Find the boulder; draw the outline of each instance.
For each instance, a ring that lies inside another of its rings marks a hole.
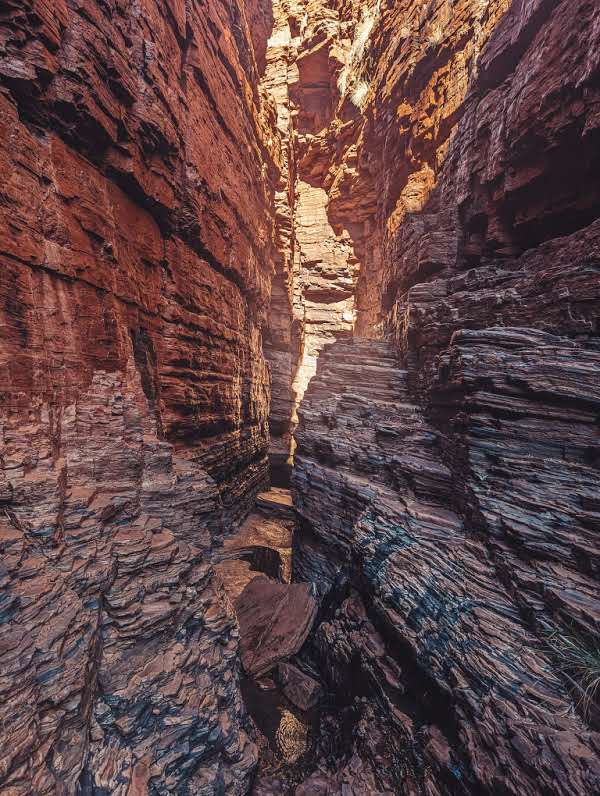
[[[288,584],[279,583],[264,576],[258,576],[249,583],[234,604],[240,627],[240,641],[242,664],[247,674],[254,677],[260,677],[268,673],[279,664],[298,652],[310,632],[316,613],[316,602],[311,593],[310,584],[304,583]]]
[[[281,663],[278,667],[278,679],[284,694],[295,706],[304,711],[311,709],[317,704],[322,694],[322,690],[319,682],[305,673],[296,666],[290,663]]]

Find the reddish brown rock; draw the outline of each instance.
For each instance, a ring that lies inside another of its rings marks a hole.
[[[5,2],[0,15],[0,160],[5,178],[0,195],[0,297],[2,574],[2,745],[0,787],[12,793],[246,791],[257,752],[243,731],[236,621],[210,564],[218,558],[230,594],[248,591],[242,609],[248,667],[271,668],[303,643],[316,610],[307,586],[250,581],[255,563],[282,577],[282,558],[269,532],[244,525],[236,546],[225,547],[266,482],[268,450],[279,487],[289,478],[298,405],[315,371],[303,408],[295,482],[303,532],[296,541],[294,570],[320,596],[320,623],[302,653],[337,698],[358,678],[365,693],[341,709],[356,721],[343,749],[325,755],[304,786],[341,792],[464,793],[498,789],[511,793],[588,793],[598,789],[597,719],[575,653],[598,648],[598,317],[600,242],[600,32],[596,4],[587,0],[463,0],[417,3],[412,0],[217,0],[207,3],[106,0]],[[372,340],[343,345],[354,331]]]
[[[272,490],[263,493],[262,508],[261,512],[252,512],[238,530],[226,538],[222,548],[213,554],[213,560],[217,560],[216,569],[223,579],[226,592],[234,604],[249,583],[260,572],[273,579],[288,584],[291,579],[291,567],[292,539],[295,525],[289,505],[291,501],[290,495],[282,490]]]
[[[268,517],[273,517],[288,521],[293,520],[295,516],[291,494],[289,490],[274,487],[269,490],[258,494],[256,498],[256,507]]]
[[[298,177],[325,192],[326,219],[334,231],[346,230],[357,263],[355,331],[369,337],[389,336],[402,360],[401,377],[394,370],[391,349],[359,341],[357,350],[335,343],[301,405],[295,482],[297,507],[305,520],[293,563],[297,578],[314,582],[330,614],[309,642],[334,686],[346,685],[357,659],[371,681],[370,692],[385,715],[413,688],[427,710],[433,680],[447,736],[415,739],[430,767],[408,776],[398,791],[461,792],[480,787],[536,794],[540,791],[580,793],[598,787],[597,722],[571,652],[598,648],[598,564],[595,534],[598,501],[597,390],[598,273],[600,32],[596,4],[559,0],[434,3],[384,2],[312,3],[298,43],[298,78],[290,95],[297,106]],[[377,667],[387,654],[401,664],[397,688]],[[347,604],[348,588],[360,592],[368,617],[362,618]],[[468,621],[462,610],[473,599],[483,604]],[[535,740],[518,722],[531,711]],[[323,75],[326,69],[337,78],[338,98]],[[491,680],[484,706],[477,689]],[[567,729],[556,698],[574,722]],[[303,94],[301,62],[311,78]],[[543,684],[543,697],[525,684]],[[393,718],[399,737],[404,722]]]
[[[540,522],[536,502],[555,480],[571,479],[569,464],[529,472],[519,470],[518,432],[507,433],[504,424],[536,423],[517,402],[528,393],[543,395],[577,393],[582,406],[592,398],[587,377],[597,371],[597,352],[561,366],[559,340],[544,334],[494,328],[486,332],[464,332],[454,337],[450,365],[440,369],[451,396],[461,396],[457,369],[477,393],[465,393],[478,404],[465,434],[463,415],[456,417],[451,460],[443,461],[444,440],[411,399],[407,372],[395,365],[389,344],[366,340],[335,344],[321,359],[321,370],[311,383],[302,407],[294,479],[296,507],[311,526],[296,543],[295,570],[298,577],[315,582],[328,608],[350,585],[365,596],[345,599],[329,620],[320,624],[312,640],[321,669],[334,689],[362,688],[373,695],[376,712],[390,721],[394,737],[401,740],[408,730],[404,714],[396,709],[407,701],[414,714],[447,728],[449,736],[424,745],[415,762],[415,781],[425,788],[431,774],[423,760],[433,767],[433,792],[472,792],[479,787],[535,794],[542,788],[572,795],[594,790],[600,785],[600,738],[575,711],[576,702],[554,656],[556,647],[544,642],[519,609],[521,603],[538,612],[542,623],[545,596],[532,588],[539,567],[550,591],[552,567],[542,569],[535,552],[544,548],[546,562],[565,560],[578,544],[586,546],[587,532],[568,511],[569,491],[555,531],[550,517]],[[490,535],[498,522],[497,540],[484,537],[459,500],[466,483],[476,493]],[[570,600],[553,597],[565,617],[593,622],[595,602],[580,595],[576,612]],[[488,397],[490,417],[514,389],[506,419],[489,426],[484,397]],[[361,751],[382,785],[383,769],[375,748]],[[473,481],[457,468],[465,445],[470,447]],[[525,357],[529,362],[528,379],[539,387],[522,386],[516,375]],[[501,484],[503,455],[519,480]],[[587,581],[583,576],[569,581],[572,598]],[[422,742],[415,729],[408,733],[408,750]],[[407,753],[400,744],[389,752],[397,762]],[[572,372],[572,388],[564,382],[565,372]],[[555,416],[555,433],[560,434],[560,416]],[[573,498],[588,489],[584,480]],[[440,743],[450,751],[440,755]],[[540,355],[545,366],[535,366]],[[494,475],[494,490],[487,489]]]
[[[249,583],[235,602],[235,607],[240,627],[240,646],[243,667],[246,673],[254,677],[261,677],[276,667],[278,663],[286,660],[299,651],[310,631],[316,614],[316,603],[308,584],[283,584],[263,576],[257,576]]]
[[[321,688],[319,683],[296,666],[290,663],[280,663],[277,670],[279,682],[286,697],[298,708],[305,711],[315,707],[321,696]]]
[[[272,206],[278,175],[278,138],[257,88],[257,64],[269,30],[265,3],[85,2],[29,0],[3,5],[0,20],[0,161],[4,177],[0,206],[0,305],[2,569],[2,723],[0,789],[14,794],[179,792],[224,789],[233,794],[245,792],[257,754],[243,730],[244,713],[238,686],[239,661],[236,619],[209,564],[214,541],[247,511],[266,478],[269,377],[260,342],[276,255]],[[250,36],[246,17],[262,20]]]
[[[349,24],[332,4],[318,0],[306,10],[301,2],[284,3],[277,0],[273,4],[274,30],[267,53],[267,68],[263,85],[276,104],[278,126],[284,138],[285,184],[281,185],[276,201],[278,238],[282,255],[279,273],[274,285],[270,309],[267,354],[272,370],[273,400],[271,412],[271,444],[272,474],[278,484],[285,485],[293,452],[291,434],[296,423],[296,409],[309,382],[315,372],[317,359],[323,347],[341,337],[351,335],[356,316],[354,296],[359,266],[348,230],[333,224],[328,211],[328,194],[324,183],[332,153],[329,146],[311,148],[333,121],[339,98],[337,80],[350,44],[347,34]]]

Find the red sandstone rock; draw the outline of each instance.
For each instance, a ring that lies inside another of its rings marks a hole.
[[[321,359],[321,370],[310,386],[301,411],[294,479],[296,506],[313,531],[297,540],[296,575],[316,583],[322,594],[334,593],[341,580],[360,588],[366,602],[349,598],[316,631],[312,643],[331,687],[343,690],[357,680],[375,695],[399,740],[406,733],[407,723],[394,707],[417,692],[415,711],[427,712],[458,733],[457,744],[440,738],[423,746],[415,778],[425,788],[428,774],[423,758],[434,768],[433,785],[439,789],[446,780],[452,791],[482,787],[535,794],[542,788],[576,794],[596,789],[600,782],[600,738],[573,709],[575,704],[549,646],[538,637],[519,611],[520,603],[541,614],[553,584],[551,567],[543,568],[542,561],[566,562],[579,544],[590,552],[590,538],[568,505],[590,500],[587,478],[554,509],[557,518],[540,518],[537,501],[550,486],[568,481],[574,489],[569,463],[528,472],[521,423],[534,430],[542,396],[569,399],[573,413],[580,399],[578,423],[586,424],[584,405],[597,401],[589,380],[598,371],[598,352],[565,363],[576,343],[561,352],[560,339],[527,330],[490,329],[483,332],[458,332],[439,374],[451,403],[463,399],[449,423],[454,444],[446,464],[440,435],[411,400],[406,372],[394,365],[389,345],[356,338],[352,344],[335,344]],[[455,496],[465,481],[474,492],[490,538],[483,537]],[[553,598],[560,612],[590,626],[596,611],[595,601],[580,594],[576,611],[568,599]],[[548,431],[528,440],[536,451],[553,446]],[[539,565],[549,592],[533,591]],[[363,750],[377,776],[383,771],[372,750]],[[553,433],[561,437],[563,420],[557,404]],[[518,480],[504,483],[503,457]],[[468,445],[471,470],[458,470]],[[592,588],[581,575],[569,588]],[[571,456],[576,457],[577,435],[572,425]],[[391,757],[399,761],[405,752],[400,744]],[[448,746],[449,754],[440,755],[440,742]],[[542,548],[546,554],[538,565],[536,553]],[[419,741],[409,733],[408,749]],[[465,430],[464,418],[471,411],[471,421]],[[520,588],[506,588],[504,579]]]
[[[280,663],[278,667],[278,678],[284,694],[295,706],[304,711],[311,709],[317,704],[321,695],[321,688],[319,683],[296,666],[289,663]]]
[[[210,568],[215,540],[245,515],[266,477],[267,425],[273,462],[289,468],[296,407],[325,345],[357,331],[374,338],[386,331],[404,361],[399,372],[387,346],[360,342],[360,368],[342,346],[342,362],[321,371],[303,411],[297,484],[305,524],[293,568],[335,601],[309,644],[335,689],[358,659],[374,705],[362,708],[348,756],[311,785],[375,793],[393,777],[403,792],[447,793],[481,785],[521,793],[594,791],[599,743],[577,711],[582,688],[553,656],[565,627],[596,644],[599,630],[597,538],[598,501],[597,388],[600,32],[596,4],[585,0],[459,0],[424,4],[406,0],[248,0],[208,2],[25,0],[8,3],[0,14],[0,161],[5,178],[0,196],[0,361],[2,369],[0,500],[2,504],[2,788],[18,794],[103,789],[112,793],[246,788],[256,753],[242,729],[235,619]],[[249,625],[270,632],[265,658],[278,659],[269,618],[247,603]],[[428,723],[421,733],[400,702],[413,690]],[[314,611],[303,586],[303,622]],[[436,728],[437,709],[449,725]]]

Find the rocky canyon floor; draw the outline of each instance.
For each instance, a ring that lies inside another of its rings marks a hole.
[[[32,796],[600,796],[600,2],[596,0],[0,0],[0,795]]]

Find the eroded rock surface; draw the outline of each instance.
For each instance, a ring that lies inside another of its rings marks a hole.
[[[295,706],[304,711],[311,709],[317,704],[321,695],[321,686],[315,679],[305,673],[294,664],[286,663],[280,663],[277,670],[278,679],[285,695]]]
[[[319,584],[323,601],[335,599],[335,594],[356,590],[316,631],[313,644],[332,688],[361,687],[373,695],[397,745],[391,756],[398,762],[413,749],[415,786],[432,792],[499,791],[536,794],[542,791],[581,794],[600,788],[600,738],[574,710],[574,699],[549,646],[542,643],[527,612],[520,611],[530,589],[537,599],[533,607],[542,615],[545,602],[533,584],[543,584],[534,552],[507,576],[508,565],[516,560],[509,543],[514,536],[501,534],[506,557],[502,559],[489,537],[492,527],[488,514],[487,535],[461,504],[461,489],[470,487],[469,475],[446,463],[445,440],[410,397],[407,371],[394,364],[391,345],[357,338],[350,344],[337,343],[328,350],[302,404],[294,478],[296,506],[310,525],[310,533],[298,537],[294,562],[296,576]],[[510,376],[510,362],[535,355],[535,343],[553,362],[560,352],[551,336],[492,328],[484,333],[464,333],[452,342],[462,350],[453,360],[466,376],[470,366],[488,370],[483,392],[493,377],[492,360]],[[517,506],[518,495],[539,517],[539,510],[527,497],[527,476],[515,470],[516,480],[488,492],[485,477],[477,479],[497,517],[526,533],[527,514]],[[489,452],[503,425],[487,423],[479,412],[473,428],[472,462],[477,463],[477,442]],[[568,594],[584,615],[589,585],[584,577],[570,583]],[[540,370],[538,394],[561,391],[550,368]],[[586,364],[580,359],[574,371],[597,372],[597,353]],[[553,567],[560,566],[545,556],[549,597]],[[585,536],[563,520],[562,527],[569,527],[571,544]],[[381,761],[371,756],[371,767],[381,783]],[[497,506],[512,483],[511,505]],[[413,700],[414,718],[405,716],[407,695]],[[460,460],[460,443],[454,439],[449,452]],[[456,375],[446,366],[444,383],[456,383]],[[469,360],[467,344],[482,341]],[[394,787],[409,793],[399,774]],[[542,484],[543,469],[528,477]],[[547,552],[561,550],[560,535]],[[546,516],[534,527],[547,526],[552,521]],[[424,741],[433,733],[438,740],[434,745]],[[503,360],[501,342],[511,351]],[[485,342],[494,347],[487,361]],[[587,389],[581,388],[581,400],[589,400]],[[535,368],[528,368],[528,379],[536,378]],[[541,544],[539,532],[530,543]],[[517,391],[519,380],[509,380]],[[577,582],[583,591],[577,600]]]
[[[3,4],[0,13],[0,161],[4,178],[0,206],[1,495],[2,607],[0,790],[10,794],[100,793],[245,793],[257,756],[243,729],[244,713],[239,688],[238,630],[233,612],[209,563],[215,539],[246,513],[266,479],[269,379],[260,339],[277,255],[272,204],[279,172],[279,140],[272,125],[272,108],[258,92],[259,66],[270,30],[266,2],[86,2],[32,0]]]
[[[226,538],[221,549],[213,554],[213,560],[217,561],[216,568],[223,580],[229,598],[233,604],[248,584],[258,573],[262,573],[273,579],[288,584],[291,579],[291,565],[292,541],[295,524],[289,491],[285,495],[275,491],[276,502],[271,500],[272,491],[259,494],[257,501],[262,497],[264,512],[253,512],[235,532]],[[283,501],[284,510],[282,513],[280,501]],[[275,506],[274,511],[266,507]]]
[[[268,772],[256,786],[263,793],[595,793],[598,786],[598,714],[579,662],[599,646],[598,555],[600,220],[600,14],[590,0],[172,0],[12,0],[0,6],[0,260],[1,458],[0,788],[10,794],[102,793],[245,793],[257,761],[239,691],[240,652],[236,619],[222,583],[240,611],[247,671],[264,674],[292,655],[301,675],[322,680],[330,709],[316,745],[315,771]],[[294,546],[295,584],[288,584],[291,510],[275,493],[258,498],[257,514],[246,518],[267,480],[267,455],[278,488],[289,480],[298,407],[306,386],[294,483],[303,529]],[[279,738],[294,767],[309,735],[289,710]]]
[[[598,161],[600,78],[598,10],[594,4],[556,0],[434,3],[314,3],[300,30],[298,69],[312,75],[297,113],[298,165],[326,195],[327,220],[336,232],[345,230],[359,269],[354,288],[355,333],[391,342],[337,343],[322,354],[301,408],[294,477],[296,506],[305,521],[293,555],[295,578],[315,583],[321,602],[321,622],[308,644],[339,695],[352,683],[365,683],[370,704],[396,741],[384,759],[366,745],[357,752],[380,783],[399,792],[445,792],[581,793],[598,788],[598,712],[586,686],[599,636],[597,534],[598,483],[597,418],[599,243]],[[587,675],[579,667],[577,656],[588,656]]]
[[[302,583],[292,584],[280,583],[264,576],[258,576],[251,581],[237,599],[235,605],[240,627],[242,663],[245,671],[252,677],[259,677],[268,673],[281,661],[285,661],[299,651],[312,627],[316,612],[316,603],[309,585]]]

